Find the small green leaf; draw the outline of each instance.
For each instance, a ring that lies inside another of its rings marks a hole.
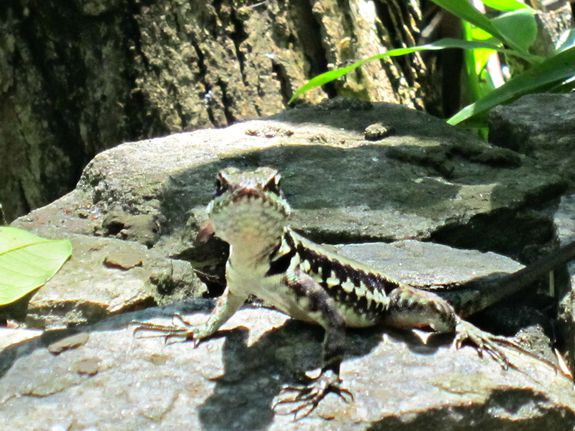
[[[560,83],[575,76],[575,47],[572,47],[554,56],[547,59],[531,68],[525,72],[514,77],[502,86],[495,89],[488,95],[465,107],[449,119],[448,123],[454,125],[470,120],[475,119],[497,105],[510,102],[523,95],[547,87],[548,85]]]
[[[493,9],[501,11],[510,11],[522,9],[532,9],[528,5],[517,0],[481,0],[485,5]]]
[[[39,237],[27,231],[11,227],[0,227],[0,305],[12,303],[32,291],[40,287],[48,281],[61,267],[70,256],[72,251],[71,243],[67,240],[50,240]]]
[[[537,26],[533,10],[522,9],[503,14],[491,20],[491,22],[508,44],[520,50],[523,54],[528,55],[528,51],[530,47],[537,38]]]

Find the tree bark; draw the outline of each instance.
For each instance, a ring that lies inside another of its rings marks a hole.
[[[98,152],[125,141],[208,127],[222,127],[239,120],[274,114],[284,109],[294,90],[317,74],[388,49],[415,44],[421,21],[419,0],[270,0],[266,1],[212,0],[68,0],[4,0],[0,5],[0,199],[8,220],[49,202],[72,188],[86,163]],[[418,108],[423,107],[426,93],[426,69],[418,55],[369,64],[342,80],[305,95],[304,101],[315,102],[341,94],[374,101],[401,103]]]

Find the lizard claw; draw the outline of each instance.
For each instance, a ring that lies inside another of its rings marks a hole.
[[[453,345],[456,349],[460,349],[466,341],[472,344],[481,358],[486,353],[500,365],[503,369],[507,369],[513,366],[500,346],[505,345],[515,348],[519,350],[523,350],[518,344],[503,337],[499,337],[481,330],[468,322],[461,320],[457,325],[456,334]]]
[[[351,402],[354,398],[352,393],[341,385],[341,380],[335,372],[331,371],[324,371],[316,378],[311,379],[307,384],[283,386],[278,399],[272,406],[273,410],[282,415],[293,414],[295,420],[301,419],[312,413],[324,397],[330,392],[334,393],[347,403]],[[276,408],[285,405],[293,407],[286,410],[280,410]]]
[[[196,337],[193,327],[186,322],[181,315],[175,314],[173,317],[174,320],[179,320],[182,325],[178,325],[174,324],[170,325],[166,325],[140,321],[131,321],[129,325],[135,325],[133,333],[135,337],[138,332],[156,332],[158,337],[163,337],[165,344],[170,344],[192,340],[196,348],[201,340]]]

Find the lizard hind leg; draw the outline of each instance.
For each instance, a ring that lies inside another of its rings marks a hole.
[[[384,324],[401,329],[411,329],[429,327],[439,333],[454,333],[454,339],[453,344],[454,348],[459,349],[465,344],[471,344],[481,357],[485,353],[505,369],[512,365],[503,350],[503,346],[513,347],[517,350],[524,351],[519,345],[503,337],[497,336],[482,330],[459,317],[451,305],[444,299],[434,293],[406,286],[402,286],[394,290],[390,295],[383,322]]]
[[[345,346],[345,323],[338,311],[335,302],[319,284],[309,275],[300,271],[295,271],[294,276],[287,284],[299,295],[306,298],[308,313],[319,324],[324,327],[325,333],[323,345],[322,366],[319,376],[315,378],[306,378],[302,384],[284,386],[279,395],[278,400],[274,403],[273,408],[278,414],[293,414],[296,421],[311,414],[328,393],[334,393],[346,402],[353,400],[353,394],[343,386],[340,376],[340,365],[343,359]]]

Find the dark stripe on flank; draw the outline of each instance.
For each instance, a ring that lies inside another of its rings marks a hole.
[[[343,264],[336,260],[320,254],[306,247],[300,243],[297,246],[297,250],[302,260],[307,260],[310,264],[312,272],[321,276],[323,281],[327,280],[333,270],[336,276],[342,283],[349,279],[357,288],[362,281],[367,289],[373,292],[375,290],[383,290],[388,295],[392,291],[399,286],[398,282],[386,278],[379,274],[365,271],[348,264]]]
[[[363,296],[358,296],[357,289],[362,282],[370,292],[379,291],[384,291],[387,296],[400,285],[398,282],[388,278],[381,274],[355,267],[351,264],[343,263],[334,258],[330,258],[304,246],[304,244],[295,242],[294,246],[302,261],[305,260],[309,262],[310,266],[310,271],[320,276],[322,281],[320,283],[326,292],[336,301],[353,309],[360,314],[371,314],[376,315],[382,313],[387,305],[378,301],[372,300],[368,309],[367,299]],[[341,284],[327,287],[327,278],[331,276],[332,270],[336,278],[337,278]],[[348,280],[351,281],[355,287],[351,292],[346,292],[340,285]]]

